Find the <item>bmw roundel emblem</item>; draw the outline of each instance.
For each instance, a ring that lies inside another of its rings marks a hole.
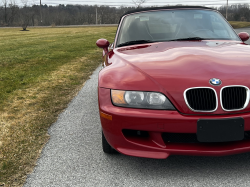
[[[211,80],[209,81],[211,85],[218,86],[222,84],[222,81],[221,80],[216,78],[211,78],[213,79],[209,79]]]

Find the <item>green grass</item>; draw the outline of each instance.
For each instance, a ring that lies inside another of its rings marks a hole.
[[[232,26],[234,29],[241,28],[243,28],[250,27],[250,22],[246,22],[234,21],[229,21],[229,22]]]
[[[75,58],[88,55],[96,50],[95,41],[101,37],[112,37],[115,33],[103,32],[99,33],[99,30],[104,30],[101,28],[91,28],[93,29],[85,28],[68,28],[64,29],[58,28],[52,28],[48,29],[33,29],[28,32],[23,32],[11,29],[2,29],[0,32],[0,81],[0,93],[1,103],[8,98],[9,95],[18,89],[24,88],[36,82],[38,77],[46,73],[49,73],[55,70],[60,66]],[[109,28],[105,28],[106,31],[111,29]],[[93,32],[98,32],[94,36]]]
[[[47,134],[48,127],[57,119],[58,114],[62,112],[70,101],[88,78],[96,67],[102,63],[102,50],[97,48],[95,44],[96,40],[100,38],[105,38],[112,42],[115,36],[116,28],[110,27],[89,27],[87,28],[33,28],[26,32],[19,31],[19,29],[0,29],[0,132],[0,185],[4,183],[7,186],[20,186],[24,183],[27,174],[31,172],[42,148],[49,138]]]
[[[95,44],[96,40],[100,38],[105,38],[112,42],[115,36],[116,28],[112,27],[90,27],[86,28],[33,28],[26,32],[21,31],[18,29],[0,29],[0,133],[0,187],[2,183],[8,186],[20,186],[24,183],[27,174],[31,172],[39,155],[42,148],[49,138],[47,131],[50,125],[56,121],[58,114],[62,112],[70,101],[88,78],[96,67],[102,62],[102,50],[97,48]],[[249,22],[229,22],[236,28],[250,26]]]

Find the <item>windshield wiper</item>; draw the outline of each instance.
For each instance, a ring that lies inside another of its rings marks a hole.
[[[184,41],[195,40],[199,41],[197,40],[209,40],[207,38],[195,37],[189,37],[187,38],[182,38],[170,40],[168,41]]]
[[[118,47],[121,47],[131,45],[139,44],[150,43],[154,42],[155,41],[147,40],[133,40],[135,41],[130,41],[123,43],[119,44]]]
[[[116,46],[121,47],[131,45],[140,44],[149,43],[158,42],[160,41],[145,40],[133,40],[135,41],[130,41],[123,43],[122,43]],[[189,37],[187,38],[182,38],[170,40],[166,40],[169,41],[184,41],[195,40],[199,41],[200,40],[210,40],[206,38],[196,37]]]

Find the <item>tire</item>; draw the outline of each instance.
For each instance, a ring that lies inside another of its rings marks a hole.
[[[102,144],[103,152],[109,154],[114,154],[118,152],[110,146],[105,137],[102,131]]]

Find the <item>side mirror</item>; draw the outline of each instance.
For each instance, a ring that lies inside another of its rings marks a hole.
[[[97,40],[96,44],[99,48],[103,48],[103,55],[106,67],[107,66],[111,65],[108,63],[108,54],[107,56],[108,52],[108,48],[110,44],[108,41],[109,40],[104,39],[100,39],[98,40]]]
[[[98,40],[97,40],[96,44],[99,48],[103,48],[104,49],[109,47],[110,43],[109,44],[108,40],[104,39],[100,39]]]
[[[249,34],[246,32],[242,32],[238,34],[238,35],[244,43],[246,41],[249,39]]]

